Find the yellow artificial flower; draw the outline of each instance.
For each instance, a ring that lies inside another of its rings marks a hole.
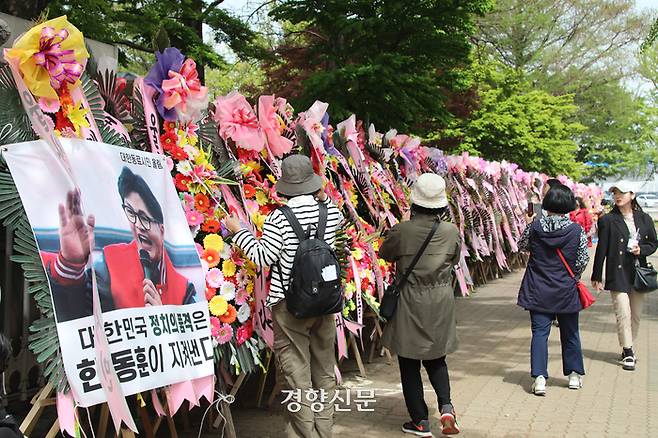
[[[208,305],[209,305],[209,309],[211,314],[217,317],[224,315],[228,309],[228,304],[226,300],[223,296],[219,295],[215,295],[210,301]]]
[[[246,163],[246,166],[252,171],[259,172],[262,170],[262,166],[258,162],[254,161],[250,161]]]
[[[380,243],[378,240],[374,240],[372,244],[374,251],[379,251]]]
[[[237,267],[233,261],[229,259],[225,260],[224,259],[222,266],[222,270],[224,277],[231,277],[235,275]]]
[[[256,200],[259,205],[266,205],[269,201],[269,199],[265,192],[261,190],[257,190],[256,193]]]
[[[385,267],[387,266],[387,262],[384,260],[380,258],[379,260],[378,258],[378,263],[380,267]]]
[[[251,215],[252,224],[253,223],[260,231],[263,228],[266,217],[260,213],[256,212]]]
[[[350,196],[351,202],[355,207],[358,205],[358,198],[356,194],[357,193],[355,193]]]
[[[199,153],[194,160],[195,164],[199,165],[203,165],[207,167],[209,167],[208,157],[206,153],[202,150],[199,150]]]
[[[359,248],[355,248],[351,253],[354,260],[359,261],[363,258],[363,251]]]
[[[76,134],[80,135],[80,128],[82,127],[89,128],[90,126],[89,122],[86,117],[89,110],[85,108],[81,101],[76,109],[76,105],[72,106],[68,106],[65,108],[65,112],[69,121],[73,124]]]
[[[214,249],[220,253],[223,251],[225,242],[224,242],[222,237],[217,234],[213,233],[208,235],[203,239],[204,249]]]
[[[356,290],[356,286],[354,282],[355,281],[351,281],[345,284],[345,293],[348,294],[353,294]]]
[[[246,287],[246,291],[250,294],[253,294],[254,290],[254,284],[253,282],[249,282]]]
[[[276,181],[275,177],[271,174],[267,174],[267,179],[273,184],[277,183],[276,182]]]
[[[57,93],[51,84],[49,72],[46,68],[37,64],[34,55],[40,52],[40,42],[42,38],[42,29],[47,28],[52,28],[56,34],[63,30],[68,35],[62,40],[58,35],[55,41],[60,41],[60,50],[72,50],[76,62],[84,67],[89,56],[85,46],[83,34],[67,20],[67,16],[61,16],[33,27],[19,38],[7,53],[7,57],[17,60],[25,83],[28,88],[35,96],[53,99],[58,99]],[[75,87],[79,86],[79,80],[70,86]],[[63,82],[61,86],[68,86],[68,82]]]

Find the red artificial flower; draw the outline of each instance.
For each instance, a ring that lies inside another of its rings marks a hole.
[[[256,191],[254,187],[252,185],[248,184],[244,184],[243,187],[244,193],[247,198],[252,198],[256,195]]]
[[[207,301],[210,301],[216,294],[216,288],[211,288],[213,287],[206,286],[205,294]]]
[[[175,131],[176,129],[176,122],[172,121],[165,121],[163,125],[165,132]]]
[[[196,211],[205,212],[209,209],[210,205],[210,200],[205,194],[199,193],[194,196],[195,206]]]
[[[191,178],[181,174],[176,174],[174,178],[174,182],[175,186],[179,191],[183,191],[184,192],[189,191],[189,185],[192,181]]]
[[[62,131],[66,128],[75,129],[74,126],[68,118],[64,113],[62,109],[60,109],[55,115],[55,129],[61,132]]]
[[[252,337],[253,333],[253,324],[251,320],[242,326],[238,328],[237,334],[236,339],[237,337],[237,345],[240,346],[245,342]]]
[[[182,148],[178,146],[174,146],[171,152],[171,155],[174,160],[179,161],[185,160],[189,158],[187,154]]]
[[[227,312],[223,315],[219,316],[219,318],[222,323],[229,324],[233,323],[236,319],[237,317],[237,311],[233,305],[229,304],[228,303]]]
[[[217,220],[213,219],[207,219],[203,224],[201,228],[203,232],[210,233],[215,233],[219,231],[221,227],[220,228],[220,224]]]
[[[201,256],[201,259],[205,261],[208,265],[210,269],[211,268],[215,267],[219,264],[220,260],[220,257],[219,252],[213,249],[205,249]]]
[[[164,150],[171,153],[176,145],[177,145],[178,137],[175,132],[170,131],[160,136],[160,141],[162,145]]]

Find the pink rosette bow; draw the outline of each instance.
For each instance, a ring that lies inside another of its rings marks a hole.
[[[41,31],[41,35],[39,39],[39,51],[34,53],[33,57],[36,64],[46,69],[50,78],[50,84],[55,89],[61,88],[62,84],[66,82],[74,84],[79,80],[84,68],[76,59],[74,50],[63,50],[60,44],[69,37],[69,33],[65,28],[57,32],[54,27],[46,26]]]
[[[225,96],[220,96],[215,100],[216,111],[213,118],[218,122],[220,135],[225,140],[229,138],[233,139],[238,147],[247,150],[253,150],[259,152],[265,147],[265,139],[253,109],[244,96],[237,92],[233,92]]]
[[[277,108],[285,108],[285,99],[275,99],[274,95],[259,96],[258,107],[258,119],[263,132],[265,136],[271,152],[277,157],[281,157],[292,150],[293,142],[281,135],[286,126],[280,116],[276,112]]]
[[[170,70],[168,73],[170,79],[165,79],[162,83],[162,89],[164,93],[163,105],[167,109],[175,108],[180,120],[189,121],[197,120],[201,118],[201,110],[207,106],[208,100],[208,88],[201,85],[195,63],[192,59],[188,58],[183,64],[179,72]]]

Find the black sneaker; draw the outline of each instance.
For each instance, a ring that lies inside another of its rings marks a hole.
[[[421,437],[433,437],[433,436],[430,430],[430,424],[428,420],[421,420],[420,422],[416,423],[412,421],[405,423],[402,427],[402,431],[405,433],[412,434]]]
[[[442,412],[440,421],[442,426],[442,435],[454,435],[460,433],[460,429],[456,419],[456,415],[454,409],[450,409],[449,411]]]

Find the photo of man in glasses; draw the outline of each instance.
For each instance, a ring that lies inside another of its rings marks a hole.
[[[195,286],[175,269],[165,249],[164,240],[165,228],[162,208],[144,179],[124,166],[116,184],[122,203],[122,207],[133,238],[129,243],[117,243],[104,246],[100,255],[94,256],[94,269],[103,312],[117,309],[164,305],[177,305],[193,303],[195,299]],[[49,277],[58,323],[92,315],[92,273],[88,263],[90,252],[90,240],[94,239],[95,216],[91,215],[85,218],[82,213],[79,191],[68,191],[65,203],[59,205],[59,253],[41,251],[41,257]]]

